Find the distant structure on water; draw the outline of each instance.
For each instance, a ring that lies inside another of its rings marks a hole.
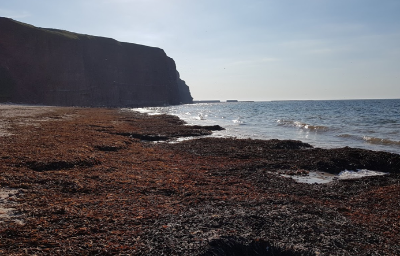
[[[219,103],[222,101],[218,100],[194,100],[193,102],[194,104],[199,103]]]
[[[193,100],[193,104],[200,103],[224,103],[225,101],[215,100]],[[230,100],[226,100],[226,104],[227,103],[231,103],[244,102],[255,102],[253,101],[246,101]]]

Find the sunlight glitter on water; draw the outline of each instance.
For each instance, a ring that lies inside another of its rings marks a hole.
[[[315,147],[328,148],[352,147],[400,154],[400,100],[336,100],[331,101],[289,101],[267,102],[251,102],[192,104],[153,108],[132,109],[134,110],[154,114],[169,114],[178,116],[189,124],[202,125],[220,125],[226,129],[223,133],[219,132],[214,133],[213,136],[233,136],[239,138],[266,139],[288,139],[299,140],[310,144]]]

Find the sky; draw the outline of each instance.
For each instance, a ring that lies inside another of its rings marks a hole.
[[[113,38],[119,41],[140,44],[162,48],[166,54],[174,59],[182,79],[186,81],[195,100],[304,100],[395,98],[400,98],[400,0],[192,0],[0,0],[0,16],[7,17],[39,27],[61,29],[79,33]]]

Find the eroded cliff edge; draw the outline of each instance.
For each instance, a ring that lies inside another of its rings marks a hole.
[[[167,56],[162,49],[130,43],[119,42],[113,39],[79,34],[61,30],[39,28],[10,19],[0,17],[0,102],[69,106],[89,106],[130,107],[172,105],[192,102],[189,88],[184,81],[180,79],[173,59]]]

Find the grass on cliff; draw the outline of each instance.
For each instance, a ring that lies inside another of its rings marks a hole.
[[[65,37],[72,39],[79,39],[86,38],[90,39],[95,37],[93,36],[92,36],[84,34],[80,34],[72,32],[70,32],[65,30],[51,29],[45,28],[47,29],[43,29],[44,31],[57,35]]]
[[[76,39],[87,38],[89,39],[94,37],[89,35],[84,34],[80,34],[63,30],[48,28],[42,28],[34,26],[29,24],[14,20],[14,22],[15,22],[21,25],[29,28],[36,29],[40,30],[46,33],[50,33],[56,35],[62,36],[71,39]]]

